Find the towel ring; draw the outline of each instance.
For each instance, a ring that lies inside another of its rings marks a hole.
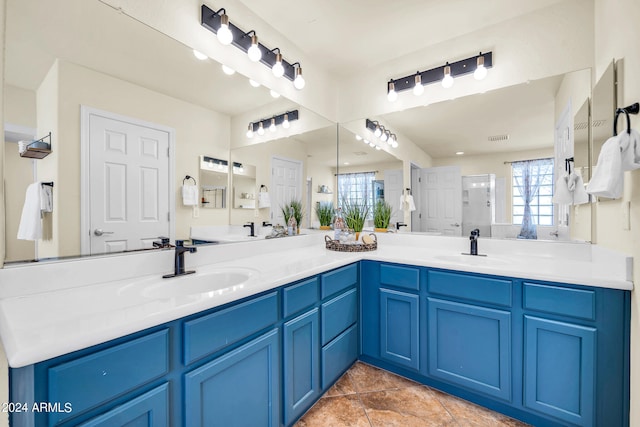
[[[196,179],[189,175],[186,175],[184,179],[183,180],[183,184],[184,186],[185,181],[189,180],[193,180],[194,185],[197,185]]]
[[[263,184],[263,185],[260,186],[260,192],[263,192],[263,188],[265,193],[266,192],[268,192],[268,188],[267,186]]]
[[[640,111],[640,103],[635,103],[631,105],[623,108],[616,109],[615,113],[614,124],[613,135],[617,137],[617,126],[618,118],[620,114],[624,113],[626,117],[627,127],[627,133],[631,134],[631,129],[630,118],[629,114],[638,114]]]

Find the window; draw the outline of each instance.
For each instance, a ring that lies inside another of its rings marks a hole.
[[[553,177],[554,163],[552,158],[526,161],[521,161],[512,163],[512,186],[513,190],[512,209],[512,220],[513,224],[522,225],[527,209],[527,198],[529,202],[530,219],[531,223],[539,225],[554,225],[553,186],[554,181]]]
[[[354,173],[338,174],[337,179],[340,201],[339,199],[338,204],[341,208],[344,199],[348,200],[349,202],[363,204],[364,202],[369,208],[369,216],[371,216],[374,199],[373,183],[375,179],[375,172],[365,172],[361,173]]]

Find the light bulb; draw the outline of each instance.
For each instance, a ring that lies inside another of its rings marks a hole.
[[[252,138],[253,136],[253,123],[249,124],[248,129],[246,134],[247,138]]]
[[[449,65],[444,66],[444,75],[443,79],[441,83],[443,88],[449,88],[453,86],[454,80],[453,82],[453,78],[451,75],[451,69]]]
[[[230,45],[233,40],[233,35],[229,27],[229,19],[225,12],[220,17],[220,27],[217,31],[217,37],[220,43],[224,45]]]
[[[379,137],[382,135],[382,131],[379,125],[376,125],[375,131],[374,132],[374,136]]]
[[[257,133],[260,135],[264,135],[265,131],[263,125],[262,121],[261,123],[260,121],[259,126]]]
[[[484,56],[479,56],[477,59],[477,67],[475,71],[474,72],[474,78],[477,80],[481,80],[485,78],[487,74],[487,70],[484,65]]]
[[[286,129],[288,129],[290,127],[290,123],[288,118],[288,114],[285,114],[284,117],[282,124],[282,127]]]
[[[386,131],[382,133],[380,137],[381,141],[386,142],[388,139],[389,135],[388,131]]]
[[[398,95],[396,91],[395,90],[395,85],[393,82],[389,82],[388,85],[388,91],[387,95],[388,101],[393,102],[395,102],[397,99]]]
[[[280,96],[281,95],[277,92],[273,90],[270,90],[270,95],[274,98],[279,98]]]
[[[251,79],[249,79],[249,82],[252,87],[257,88],[261,86],[260,83],[257,82]]]
[[[259,47],[258,44],[258,40],[256,35],[254,34],[251,38],[251,45],[248,50],[247,52],[248,56],[251,61],[256,62],[260,61],[260,60],[262,56],[262,52]]]
[[[394,140],[391,145],[393,149],[394,148],[397,148],[398,146],[398,144],[396,140]]]
[[[396,143],[397,143],[396,135],[394,134],[392,134],[387,142],[388,144],[392,146]]]
[[[209,57],[208,56],[199,51],[195,49],[193,49],[193,53],[196,58],[200,60],[205,60]]]
[[[363,142],[368,145],[371,143],[366,139],[363,139]]]
[[[223,72],[228,75],[232,75],[235,74],[235,70],[223,64],[222,67]]]
[[[424,86],[422,85],[421,78],[420,74],[416,74],[415,79],[415,84],[413,90],[414,95],[419,96],[423,94],[424,92]]]
[[[294,86],[296,89],[300,90],[304,88],[306,83],[302,75],[302,70],[300,66],[299,65],[296,69],[295,73]]]
[[[375,147],[376,150],[381,150],[381,147],[377,145]]]
[[[275,132],[276,130],[275,118],[272,118],[271,121],[271,125],[270,123],[269,129],[271,132]]]
[[[282,77],[284,74],[284,68],[282,64],[282,56],[279,52],[276,55],[276,61],[272,68],[272,72],[275,77]]]

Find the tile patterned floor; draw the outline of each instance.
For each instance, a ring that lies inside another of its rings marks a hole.
[[[361,362],[357,362],[330,390],[296,423],[295,427],[431,427],[525,427],[529,425],[455,397]]]

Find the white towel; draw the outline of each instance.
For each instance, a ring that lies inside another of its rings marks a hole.
[[[626,130],[618,136],[622,158],[622,171],[628,171],[640,168],[640,133],[632,128],[630,132]]]
[[[197,206],[199,202],[199,198],[198,187],[195,185],[187,184],[182,186],[182,190],[183,206]]]
[[[271,207],[270,196],[268,192],[264,192],[260,191],[259,193],[258,191],[258,208],[267,208]]]
[[[557,204],[566,205],[572,204],[573,200],[573,194],[569,187],[569,175],[566,171],[556,180],[555,187],[555,193],[553,196],[553,202]]]
[[[29,185],[26,192],[25,199],[18,231],[17,235],[17,239],[24,240],[38,240],[42,238],[41,204],[41,182],[36,182]]]
[[[618,198],[622,195],[623,183],[622,157],[620,150],[620,144],[617,136],[608,139],[603,145],[600,152],[593,176],[586,189],[587,192],[596,196],[611,198]]]
[[[416,209],[413,197],[412,195],[404,195],[404,194],[400,196],[400,206],[402,210],[407,211],[415,211]]]
[[[573,205],[577,205],[587,203],[589,203],[590,199],[585,187],[581,173],[580,169],[576,169],[570,174],[570,179],[573,183]]]
[[[40,210],[43,212],[53,212],[53,198],[52,193],[53,187],[49,185],[41,185],[40,202]]]

